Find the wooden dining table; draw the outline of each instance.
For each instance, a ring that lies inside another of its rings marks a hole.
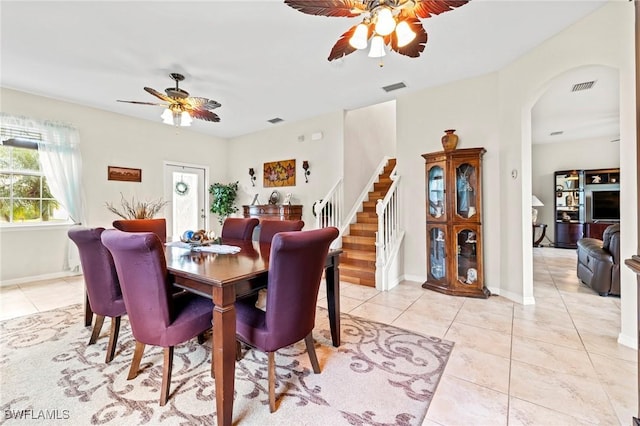
[[[215,382],[217,425],[232,425],[236,353],[236,315],[234,303],[236,299],[253,293],[266,286],[269,266],[270,243],[260,243],[256,241],[245,241],[224,239],[221,244],[239,247],[240,251],[235,254],[222,254],[191,250],[183,248],[170,246],[166,246],[166,260],[171,282],[178,287],[202,296],[210,298],[214,302],[213,315],[213,336],[212,353]],[[340,346],[340,325],[339,256],[342,250],[331,250],[326,258],[325,271],[326,290],[332,342],[335,347]]]

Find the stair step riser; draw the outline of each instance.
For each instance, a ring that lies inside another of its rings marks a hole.
[[[370,261],[355,259],[343,259],[341,256],[340,265],[341,268],[345,265],[351,266],[359,269],[363,271],[363,272],[367,272],[375,275],[375,261]],[[341,270],[341,276],[342,274],[342,269]]]
[[[377,230],[375,231],[359,229],[353,229],[355,230],[350,230],[350,235],[355,236],[357,236],[375,238]]]
[[[363,251],[374,252],[375,254],[375,245],[371,244],[346,243],[343,240],[343,249],[349,249]]]

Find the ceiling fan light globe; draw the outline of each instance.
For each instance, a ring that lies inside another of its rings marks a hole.
[[[192,119],[188,112],[184,111],[183,111],[180,116],[180,126],[190,126],[193,120]]]
[[[385,56],[386,54],[384,47],[384,41],[383,37],[379,36],[375,36],[372,38],[371,47],[368,56],[373,58],[377,58]]]
[[[173,114],[171,110],[167,108],[168,109],[165,109],[161,115],[164,125],[165,124],[173,125]]]
[[[386,7],[381,7],[377,12],[376,17],[376,21],[375,30],[378,35],[385,36],[391,34],[394,30],[396,26],[396,22],[394,18],[390,9]]]
[[[398,47],[403,47],[407,45],[413,41],[416,37],[416,33],[411,29],[409,25],[406,21],[401,21],[397,26],[395,30],[397,38],[397,43]]]
[[[349,44],[356,49],[364,49],[367,47],[368,31],[368,26],[362,23],[357,26],[357,27],[349,41]]]

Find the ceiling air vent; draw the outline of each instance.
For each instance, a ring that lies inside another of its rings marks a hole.
[[[596,81],[587,81],[589,82],[584,82],[576,84],[572,87],[571,92],[575,92],[580,91],[587,90],[591,89],[594,85]]]
[[[267,122],[269,122],[273,124],[274,124],[284,121],[284,120],[278,117],[275,118],[267,120],[269,121]]]
[[[563,134],[565,132],[561,131],[554,131],[556,132],[552,132],[551,131],[550,136],[558,136]]]
[[[383,87],[381,88],[387,92],[388,92],[400,89],[406,87],[406,84],[402,82],[400,82]]]

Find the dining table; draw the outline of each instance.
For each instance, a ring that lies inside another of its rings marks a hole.
[[[222,251],[212,247],[182,247],[169,244],[166,248],[166,263],[170,281],[176,286],[198,295],[212,299],[213,303],[212,361],[215,380],[216,407],[217,425],[231,425],[233,417],[233,403],[235,379],[236,345],[236,320],[235,299],[253,294],[268,285],[269,256],[271,244],[254,241],[224,239],[220,242]],[[330,249],[325,262],[325,276],[328,313],[331,331],[332,343],[336,347],[340,345],[340,312],[339,259],[342,249]],[[236,253],[230,253],[224,247],[240,248]]]

